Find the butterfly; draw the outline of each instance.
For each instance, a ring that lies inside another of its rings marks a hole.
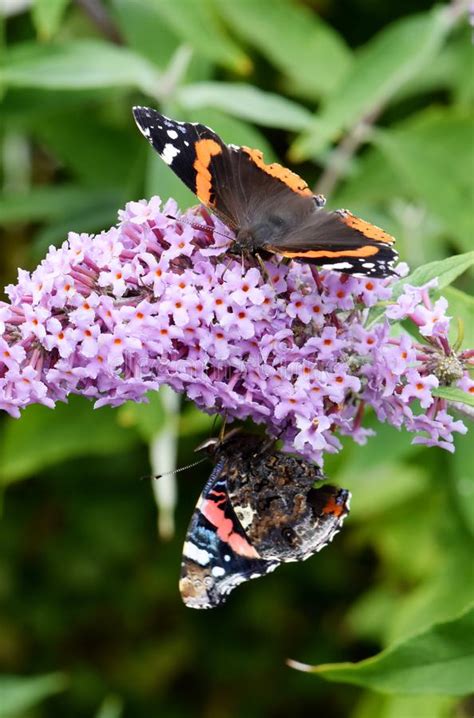
[[[327,484],[316,488],[315,484],[321,484],[324,477],[318,467],[302,459],[280,452],[257,436],[242,434],[230,431],[224,439],[211,439],[199,448],[206,451],[214,462],[214,468],[199,498],[189,526],[184,544],[179,587],[185,606],[198,609],[212,608],[223,603],[230,592],[245,581],[262,576],[274,570],[282,563],[305,560],[323,548],[336,534],[349,510],[350,492]]]
[[[393,247],[394,238],[383,230],[345,210],[325,211],[325,198],[314,194],[303,179],[288,169],[276,163],[266,164],[261,151],[225,143],[213,130],[202,124],[175,121],[150,108],[137,106],[132,110],[139,129],[164,161],[207,208],[211,210],[234,231],[236,238],[231,251],[256,254],[270,253],[351,274],[378,277],[384,277],[394,274],[393,264],[398,256]]]

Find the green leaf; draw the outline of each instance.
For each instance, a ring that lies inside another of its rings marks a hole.
[[[251,71],[252,65],[250,58],[230,38],[222,28],[215,11],[211,4],[205,0],[198,2],[194,0],[180,0],[180,2],[170,2],[170,0],[149,0],[149,2],[163,20],[177,36],[181,38],[199,53],[217,63],[223,65],[240,74],[247,74]]]
[[[396,282],[394,290],[394,298],[398,298],[401,294],[405,284],[409,284],[413,286],[420,286],[436,278],[438,278],[437,289],[442,289],[448,286],[458,278],[462,274],[474,265],[474,250],[466,253],[447,258],[443,260],[435,261],[418,268],[411,273],[406,277]]]
[[[382,642],[386,631],[387,623],[387,616],[391,616],[399,604],[402,592],[396,587],[392,587],[391,582],[387,585],[378,583],[370,588],[351,605],[345,617],[345,622],[351,632],[366,641],[370,641],[377,644]]]
[[[472,29],[465,22],[464,31],[464,35],[460,37],[459,46],[459,56],[457,66],[452,75],[452,79],[455,86],[455,101],[459,104],[471,110],[474,99],[474,54],[472,50]]]
[[[190,110],[198,109],[204,106],[208,106],[246,120],[265,126],[282,128],[290,130],[301,130],[308,126],[312,116],[306,108],[292,101],[275,94],[263,91],[251,85],[240,83],[210,82],[203,82],[183,87],[177,92],[176,100],[186,108]]]
[[[97,118],[88,108],[84,107],[72,112],[53,114],[46,118],[39,119],[31,133],[48,147],[50,151],[72,171],[76,177],[88,185],[97,188],[124,187],[134,165],[137,161],[137,150],[142,143],[142,137],[136,132],[131,111],[126,128],[118,128]]]
[[[25,194],[4,194],[0,199],[0,223],[5,224],[23,222],[29,222],[48,221],[62,217],[71,213],[77,213],[86,211],[85,209],[95,197],[95,203],[104,201],[108,204],[112,197],[116,201],[117,195],[108,191],[103,192],[98,196],[97,191],[88,190],[76,185],[56,185],[52,186],[35,187]]]
[[[455,452],[453,458],[453,474],[452,478],[454,486],[455,495],[455,499],[460,512],[464,519],[467,529],[474,538],[474,473],[472,469],[474,465],[474,445],[472,438],[469,434],[463,436],[457,435],[455,438]]]
[[[474,251],[472,251],[442,260],[431,262],[416,269],[406,277],[397,281],[392,285],[393,289],[391,301],[395,302],[403,292],[406,284],[414,286],[420,286],[436,278],[438,279],[437,289],[442,289],[448,286],[458,278],[462,274],[474,265]],[[367,327],[372,326],[384,313],[384,307],[376,306],[371,311],[367,323]]]
[[[449,7],[436,8],[429,12],[403,18],[384,29],[359,51],[351,68],[328,101],[322,111],[315,117],[312,128],[296,141],[290,154],[295,161],[318,156],[326,147],[329,142],[339,137],[342,132],[353,126],[374,110],[384,107],[404,84],[423,71],[437,54],[451,25]]]
[[[445,696],[429,695],[414,696],[394,695],[383,695],[370,692],[365,694],[350,718],[455,718],[455,705],[459,702],[458,699]]]
[[[216,6],[226,20],[231,30],[237,33],[261,52],[264,56],[284,74],[287,91],[314,99],[334,92],[342,79],[346,74],[351,62],[351,53],[341,36],[321,19],[314,11],[301,5],[283,0],[214,0]]]
[[[428,481],[427,473],[422,466],[413,466],[391,460],[361,472],[353,470],[349,463],[337,477],[338,483],[353,492],[351,504],[351,520],[363,523],[409,500],[416,500],[426,488]],[[373,439],[377,443],[377,438]]]
[[[32,8],[32,18],[38,35],[41,40],[49,40],[56,34],[60,26],[64,13],[70,0],[34,0]]]
[[[291,661],[290,665],[295,668],[314,673],[326,680],[364,686],[385,693],[450,695],[463,695],[472,693],[474,669],[474,648],[472,638],[474,630],[474,606],[450,621],[435,624],[426,630],[392,646],[373,657],[356,663],[325,664],[313,667]]]
[[[115,18],[128,47],[145,57],[162,69],[166,67],[177,48],[179,44],[178,36],[163,22],[155,4],[146,0],[112,0],[112,13]]]
[[[91,403],[83,398],[72,396],[67,404],[58,403],[54,410],[41,406],[31,406],[24,410],[21,418],[17,420],[8,419],[0,443],[0,481],[5,483],[24,478],[47,467],[73,457],[89,455],[106,455],[112,453],[125,451],[137,442],[137,434],[119,426],[116,412],[109,407],[103,407],[99,410],[94,410]]]
[[[418,114],[403,125],[388,131],[379,131],[374,134],[373,139],[393,168],[398,173],[401,185],[406,187],[411,196],[424,203],[428,210],[441,224],[446,235],[456,238],[461,249],[471,249],[474,230],[474,222],[472,210],[474,203],[473,169],[474,165],[474,122],[471,114],[465,111],[461,114],[450,109],[431,109]]]
[[[156,68],[144,58],[125,48],[97,40],[71,40],[64,44],[42,46],[26,43],[15,47],[5,54],[0,79],[8,87],[46,88],[60,90],[124,87],[137,88],[152,96],[159,94],[160,86],[160,77]]]
[[[102,193],[98,190],[95,195],[91,195],[89,199],[82,208],[64,215],[46,225],[35,234],[32,246],[31,259],[37,263],[43,259],[48,247],[52,244],[59,245],[66,239],[70,231],[80,232],[95,233],[102,231],[104,227],[108,227],[116,222],[117,216],[117,208],[123,204],[123,198],[116,194],[108,192]]]
[[[57,93],[55,89],[11,87],[8,92],[8,102],[2,103],[2,120],[10,131],[30,132],[35,126],[38,119],[42,120],[56,113],[66,113],[73,114],[76,109],[86,106],[95,107],[102,103],[106,106],[113,107],[116,103],[118,98],[123,96],[124,91],[121,87],[105,88],[95,88],[79,90],[73,89],[64,89]]]
[[[473,595],[472,554],[473,545],[468,534],[462,530],[457,517],[451,520],[451,530],[439,537],[436,555],[434,572],[412,590],[399,599],[392,609],[391,620],[385,629],[385,637],[389,643],[398,642],[424,630],[428,630],[433,623],[450,620],[453,615],[465,610],[472,603]],[[445,503],[438,511],[437,521],[432,529],[436,530],[444,520],[443,511],[447,508]],[[449,550],[443,548],[443,539],[448,541]],[[412,538],[416,541],[416,533]]]
[[[114,695],[108,695],[105,699],[99,709],[95,717],[96,718],[120,718],[123,714],[123,701],[118,697]]]
[[[13,718],[16,716],[23,716],[26,711],[35,706],[46,698],[64,690],[66,683],[66,677],[60,673],[53,673],[37,676],[20,676],[0,675],[0,718]]]
[[[433,395],[452,402],[456,402],[468,405],[474,407],[474,395],[454,387],[441,386],[432,390]]]
[[[150,147],[146,147],[147,157],[145,184],[145,192],[147,197],[158,195],[164,203],[170,198],[175,199],[181,211],[198,204],[197,198],[163,161]]]
[[[434,293],[434,299],[438,298],[442,295],[448,300],[449,304],[448,314],[453,318],[450,328],[450,342],[453,346],[458,339],[459,331],[458,319],[462,322],[462,349],[469,349],[474,347],[474,297],[454,287],[450,286],[444,288],[442,292]]]

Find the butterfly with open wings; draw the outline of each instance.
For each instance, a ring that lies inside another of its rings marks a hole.
[[[207,207],[236,233],[232,251],[259,254],[267,252],[351,274],[375,277],[384,277],[395,274],[393,265],[398,256],[393,247],[394,238],[383,230],[345,210],[326,211],[323,207],[326,200],[320,195],[314,195],[304,180],[292,171],[276,163],[266,164],[260,151],[243,146],[227,144],[210,128],[202,124],[175,121],[150,108],[137,106],[133,108],[134,117],[140,130],[163,160],[198,198]]]

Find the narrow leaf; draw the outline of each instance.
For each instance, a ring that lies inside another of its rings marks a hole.
[[[62,674],[56,673],[36,676],[22,676],[0,675],[0,718],[12,718],[14,715],[21,714],[33,707],[49,696],[64,690],[66,682],[66,677]]]
[[[282,72],[286,79],[287,91],[314,99],[333,93],[345,75],[351,63],[351,54],[342,37],[309,8],[286,0],[223,0],[214,0],[216,6],[227,22],[232,32],[236,32],[257,49],[276,67]]]
[[[102,407],[100,411],[95,411],[90,402],[83,398],[71,397],[68,404],[59,403],[53,411],[43,406],[29,406],[23,413],[21,421],[7,421],[0,445],[0,481],[5,483],[24,478],[47,467],[73,457],[91,455],[105,455],[126,450],[137,442],[137,436],[135,432],[127,430],[118,424],[116,412],[109,407]],[[87,433],[83,429],[84,425],[88,427]]]
[[[14,87],[47,88],[59,90],[81,90],[102,87],[135,87],[152,96],[159,94],[160,80],[157,69],[144,58],[128,49],[97,40],[72,40],[64,44],[43,46],[27,43],[15,47],[5,54],[0,80],[7,86]]]
[[[186,86],[177,92],[177,101],[185,107],[192,110],[207,106],[220,110],[237,117],[265,126],[282,128],[290,130],[302,130],[310,123],[312,115],[306,108],[294,102],[275,94],[263,91],[251,85],[220,82],[204,82]]]
[[[314,120],[312,128],[296,141],[292,149],[292,158],[299,161],[319,155],[331,140],[335,139],[345,130],[354,125],[371,112],[386,105],[390,100],[404,85],[424,69],[437,54],[451,25],[449,7],[436,8],[429,12],[404,18],[384,29],[372,40],[360,50],[351,68],[323,109]]]
[[[112,0],[111,11],[127,46],[148,59],[158,67],[164,69],[180,44],[180,40],[162,20],[153,2],[145,0]]]
[[[97,190],[88,190],[76,185],[66,185],[60,186],[56,185],[32,188],[27,194],[10,194],[4,193],[0,200],[0,224],[5,224],[17,222],[45,221],[59,218],[73,212],[83,212],[93,199],[97,202]],[[108,191],[100,193],[100,201],[109,200],[113,197],[117,202],[117,195]]]
[[[413,286],[420,286],[436,278],[438,279],[437,289],[442,289],[449,285],[474,264],[474,251],[472,251],[442,260],[431,262],[418,268],[406,277],[396,283],[394,291],[394,297],[398,298],[402,292],[405,284],[409,284]]]
[[[442,227],[446,236],[456,238],[461,249],[472,247],[472,237],[474,233],[474,222],[472,210],[474,199],[472,176],[474,164],[474,123],[471,113],[455,111],[451,109],[432,109],[419,113],[408,121],[389,131],[379,131],[373,134],[373,140],[398,175],[401,185],[405,187],[413,199],[417,198]]]
[[[211,4],[203,1],[199,2],[195,0],[181,0],[177,2],[170,2],[170,0],[153,0],[152,5],[161,18],[173,31],[176,35],[184,40],[200,54],[219,64],[223,65],[240,74],[248,74],[252,67],[251,61],[231,38],[225,33]]]
[[[70,0],[34,0],[32,8],[32,18],[38,35],[41,40],[49,40],[56,34],[60,26],[64,13]]]
[[[456,402],[461,403],[474,407],[474,394],[469,393],[455,387],[448,387],[442,386],[432,390],[433,395],[452,402]]]
[[[438,279],[437,289],[442,289],[448,286],[463,273],[471,267],[474,263],[474,251],[472,251],[442,260],[431,262],[416,269],[406,277],[397,281],[393,285],[392,300],[396,301],[403,292],[405,285],[420,286],[436,278]],[[384,307],[378,306],[371,310],[367,323],[368,327],[372,326],[384,313]]]

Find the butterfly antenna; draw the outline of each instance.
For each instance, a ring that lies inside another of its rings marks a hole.
[[[191,468],[200,464],[207,460],[204,458],[187,465],[167,472],[149,477],[141,477],[146,478],[159,479],[165,476],[169,475],[173,475],[181,472]]]

